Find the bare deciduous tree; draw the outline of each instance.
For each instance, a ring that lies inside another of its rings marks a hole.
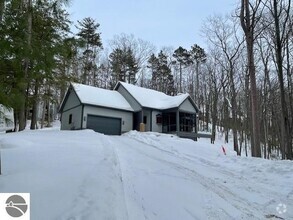
[[[247,54],[248,70],[250,78],[251,101],[252,125],[252,134],[253,138],[252,145],[252,156],[257,157],[261,157],[260,136],[260,129],[258,103],[257,97],[256,74],[255,63],[254,50],[254,46],[256,35],[256,26],[260,19],[259,14],[258,14],[261,6],[262,0],[241,0],[240,16],[240,20],[243,31],[244,31],[246,44]]]

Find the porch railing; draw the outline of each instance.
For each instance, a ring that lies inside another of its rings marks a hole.
[[[163,125],[162,129],[163,133],[176,132],[176,124],[172,124],[168,125]]]

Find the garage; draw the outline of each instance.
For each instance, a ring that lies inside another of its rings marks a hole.
[[[109,135],[120,135],[121,133],[121,118],[116,118],[100,116],[92,115],[88,115],[87,118],[87,124],[86,128],[89,129],[91,129],[97,132]]]

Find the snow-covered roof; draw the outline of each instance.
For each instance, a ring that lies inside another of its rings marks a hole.
[[[149,108],[159,109],[161,110],[173,108],[180,106],[183,102],[185,100],[189,97],[189,94],[180,94],[176,96],[170,96],[165,94],[165,93],[157,91],[150,89],[140,87],[126,83],[122,82],[118,82],[140,103],[141,106]]]
[[[76,93],[80,100],[83,104],[87,104],[101,106],[118,109],[130,111],[134,111],[130,105],[120,93],[116,91],[108,90],[95,87],[76,83],[71,83]]]

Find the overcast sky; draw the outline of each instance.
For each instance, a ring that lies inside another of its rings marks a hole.
[[[205,43],[201,36],[200,31],[205,19],[215,14],[224,14],[232,12],[236,7],[240,0],[103,0],[73,0],[69,9],[72,20],[76,23],[77,20],[81,20],[86,17],[93,17],[100,25],[100,30],[103,44],[106,44],[115,35],[123,33],[132,34],[136,37],[153,43],[158,49],[164,46],[172,46],[175,48],[182,46],[188,49],[195,43],[205,47]]]

